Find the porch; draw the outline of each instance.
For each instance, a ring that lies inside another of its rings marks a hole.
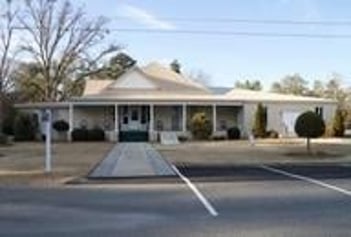
[[[239,105],[217,104],[191,104],[187,103],[177,104],[125,104],[93,105],[84,105],[70,103],[68,111],[68,118],[70,130],[69,135],[76,128],[93,128],[97,127],[104,130],[108,140],[115,141],[158,141],[159,133],[164,131],[173,132],[180,136],[191,137],[190,128],[190,122],[193,115],[199,112],[204,112],[211,121],[213,136],[225,136],[228,128],[235,126],[239,127],[239,129],[243,129],[243,107]]]

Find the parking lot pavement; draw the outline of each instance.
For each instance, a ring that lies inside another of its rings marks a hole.
[[[351,197],[335,190],[310,182],[270,171],[262,167],[232,167],[235,172],[225,171],[219,167],[207,167],[203,176],[200,170],[177,166],[180,171],[219,215],[212,215],[200,199],[198,194],[185,181],[167,184],[123,184],[100,186],[93,185],[50,189],[16,188],[0,188],[0,236],[154,236],[255,236],[349,236],[351,229],[349,222],[351,218]],[[339,184],[349,184],[351,179],[347,174],[350,167],[341,168],[341,171],[334,167],[326,168],[317,167],[313,172],[307,168],[276,166],[271,167],[308,178],[310,173],[313,179],[339,188]],[[330,171],[324,180],[321,173],[327,173]],[[209,180],[203,179],[207,175]]]

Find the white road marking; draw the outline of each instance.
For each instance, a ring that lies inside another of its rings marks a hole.
[[[186,177],[173,165],[172,164],[172,168],[176,173],[189,187],[195,194],[211,215],[215,217],[218,216],[218,212],[215,209],[211,204],[197,188],[190,180]]]
[[[300,175],[288,172],[278,169],[270,167],[265,165],[260,165],[261,168],[271,172],[276,173],[287,176],[293,178],[305,181],[316,185],[321,186],[325,188],[333,190],[348,196],[351,196],[351,191],[332,185],[315,179]]]

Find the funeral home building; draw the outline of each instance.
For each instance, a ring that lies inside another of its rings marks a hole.
[[[149,141],[156,141],[162,132],[169,132],[183,136],[191,137],[189,130],[189,121],[196,112],[204,112],[211,121],[213,136],[225,136],[228,128],[235,126],[240,129],[244,138],[251,132],[255,113],[258,103],[262,103],[267,108],[267,129],[277,131],[282,137],[295,136],[294,127],[295,121],[298,115],[308,110],[318,111],[327,123],[332,120],[336,107],[335,101],[321,98],[298,96],[230,88],[215,88],[207,87],[191,79],[157,63],[152,63],[143,67],[134,66],[115,80],[97,80],[91,79],[87,80],[83,95],[63,102],[55,102],[23,104],[16,105],[19,109],[40,114],[45,109],[51,109],[53,121],[64,120],[69,124],[69,134],[76,128],[84,127],[89,128],[98,127],[104,130],[107,138],[112,141],[132,139],[128,134],[137,133]]]

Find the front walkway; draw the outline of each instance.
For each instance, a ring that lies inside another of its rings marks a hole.
[[[88,178],[107,178],[130,177],[160,176],[172,176],[176,175],[172,168],[154,148],[150,144],[146,143],[120,143],[115,146],[101,163],[89,174]]]

